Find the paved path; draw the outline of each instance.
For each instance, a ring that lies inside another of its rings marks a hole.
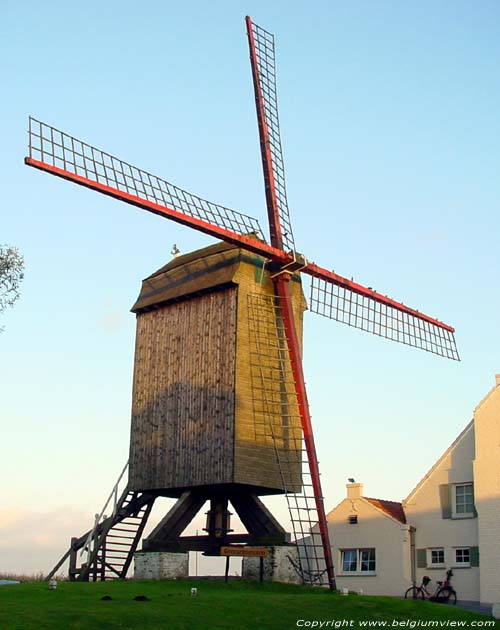
[[[457,606],[464,609],[490,616],[491,618],[492,612],[492,606],[490,605],[480,604],[479,602],[469,601],[457,601]]]

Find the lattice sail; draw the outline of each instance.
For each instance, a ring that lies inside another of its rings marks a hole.
[[[319,531],[317,510],[303,435],[280,308],[277,304],[277,298],[268,295],[250,294],[248,298],[248,315],[250,338],[250,363],[254,410],[253,417],[255,436],[274,446],[281,479],[285,492],[298,556],[288,558],[305,584],[329,585],[324,557],[322,540]]]
[[[366,295],[360,294],[348,288],[313,276],[311,284],[309,307],[311,311],[342,323],[388,339],[427,351],[449,359],[459,360],[453,331],[446,327],[442,327],[432,322],[424,315],[419,316],[416,311],[412,313],[382,303]]]
[[[78,176],[90,183],[97,183],[139,199],[176,210],[186,215],[243,235],[255,234],[264,241],[263,233],[257,219],[198,197],[164,180],[145,171],[35,119],[30,117],[29,122],[29,155],[31,159],[61,170],[60,175],[69,174]]]
[[[286,190],[284,164],[279,123],[276,78],[275,53],[274,36],[254,23],[250,22],[256,56],[256,77],[258,81],[258,88],[263,100],[265,124],[267,128],[274,180],[274,186],[284,248],[288,251],[295,251],[295,246],[291,223]]]

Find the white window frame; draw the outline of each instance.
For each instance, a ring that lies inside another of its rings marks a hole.
[[[468,568],[471,566],[470,562],[471,556],[471,552],[470,547],[457,547],[453,549],[454,555],[454,568]],[[467,550],[469,559],[466,561],[458,561],[458,552],[462,552]]]
[[[350,548],[352,549],[345,549],[341,550],[341,561],[342,573],[348,574],[348,575],[352,574],[357,573],[358,567],[358,550],[356,549]],[[355,553],[356,563],[356,568],[351,570],[352,569],[345,569],[344,566],[344,556],[348,551],[351,555],[351,551]]]
[[[455,519],[467,518],[471,518],[475,516],[474,495],[474,486],[473,482],[466,482],[462,483],[452,484],[452,518]],[[470,487],[472,491],[472,501],[471,510],[466,512],[457,511],[457,492],[458,488],[463,488],[465,487]]]
[[[427,548],[427,568],[445,568],[445,551],[443,547],[435,547],[433,548]],[[442,562],[433,562],[433,552],[442,552],[442,558],[443,558]]]
[[[356,575],[357,576],[371,576],[376,575],[376,549],[364,547],[365,548],[352,548],[340,549],[340,557],[341,575],[346,576]],[[347,552],[355,552],[356,556],[356,570],[344,570],[344,554]],[[373,552],[374,558],[375,568],[371,570],[362,570],[363,558],[363,552]]]

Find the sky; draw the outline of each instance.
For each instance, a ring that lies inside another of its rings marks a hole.
[[[454,326],[462,362],[454,362],[363,333],[310,313],[305,315],[304,364],[327,511],[343,499],[348,476],[364,483],[366,496],[403,500],[471,418],[475,406],[494,384],[494,374],[500,371],[500,348],[498,276],[500,132],[499,3],[481,2],[311,1],[130,2],[3,2],[0,27],[0,66],[3,94],[0,104],[2,204],[0,214],[0,243],[17,246],[25,257],[26,273],[20,301],[0,318],[0,437],[2,484],[0,495],[0,571],[48,571],[66,549],[70,536],[83,534],[99,511],[128,457],[135,318],[129,311],[139,291],[141,280],[169,260],[174,242],[183,254],[214,242],[210,237],[24,166],[29,114],[198,195],[256,217],[265,225],[265,202],[244,15],[276,35],[280,120],[289,202],[297,249],[311,260]],[[286,524],[284,500],[274,512]]]

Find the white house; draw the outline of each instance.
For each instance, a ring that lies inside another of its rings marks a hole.
[[[362,588],[366,594],[401,595],[415,579],[419,584],[424,574],[435,580],[444,580],[446,569],[453,568],[452,582],[460,599],[488,603],[500,602],[500,375],[496,375],[495,386],[474,410],[474,418],[402,503],[367,498],[363,496],[361,484],[348,484],[346,498],[328,514],[334,561],[339,586],[355,590]]]
[[[333,543],[332,552],[338,588],[347,588],[352,591],[362,589],[365,594],[374,595],[382,594],[391,595],[400,595],[411,581],[411,528],[407,523],[401,503],[369,498],[362,496],[363,485],[359,483],[349,483],[347,487],[347,497],[327,515],[330,537]]]
[[[463,431],[410,494],[403,503],[407,519],[415,529],[414,536],[414,550],[412,557],[416,580],[420,583],[423,576],[427,575],[435,581],[444,579],[444,574],[447,568],[452,568],[454,574],[452,583],[461,600],[480,601],[479,587],[480,583],[478,541],[478,520],[474,499],[474,485],[473,464],[475,453],[475,424],[473,420]]]
[[[474,413],[475,435],[475,458],[473,466],[475,505],[477,511],[478,541],[480,559],[479,569],[480,577],[480,602],[500,602],[500,596],[500,375],[496,375],[496,385],[480,403],[476,408]]]

